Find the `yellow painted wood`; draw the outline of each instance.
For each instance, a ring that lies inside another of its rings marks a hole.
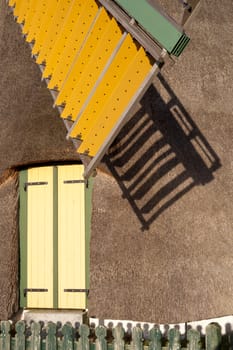
[[[17,23],[22,23],[24,21],[27,9],[27,1],[22,1],[19,8],[18,12]]]
[[[137,48],[130,34],[127,34],[125,39],[114,59],[96,90],[86,109],[84,111],[79,118],[77,122],[73,127],[70,134],[71,137],[78,137],[84,140],[89,131],[93,126],[98,118],[101,111],[111,96],[116,86],[118,85],[132,60],[137,53]]]
[[[96,48],[92,53],[91,58],[84,70],[80,71],[81,74],[77,80],[73,91],[70,95],[66,97],[66,104],[61,116],[63,118],[69,117],[73,120],[75,120],[82,106],[86,100],[105,66],[117,45],[122,35],[122,32],[115,19],[112,19],[106,28],[104,34]]]
[[[11,8],[12,7],[15,5],[16,1],[17,0],[9,0],[8,4]]]
[[[104,32],[103,36],[96,47],[97,48],[88,54],[92,56],[90,56],[90,60],[86,66],[85,65],[84,61],[79,60],[79,66],[80,70],[75,83],[71,94],[66,93],[65,98],[66,105],[61,115],[62,118],[66,118],[68,117],[75,120],[83,104],[87,98],[92,89],[110,57],[115,48],[118,43],[122,33],[120,28],[113,18],[106,28]],[[84,65],[85,69],[81,69]]]
[[[43,43],[44,44],[40,46],[40,50],[39,55],[36,61],[39,65],[40,64],[45,61],[46,62],[47,57],[53,46],[54,45],[57,38],[65,20],[65,18],[72,4],[72,0],[62,0],[64,1],[59,1],[57,8],[49,27],[47,33],[44,38]]]
[[[78,150],[81,153],[88,153],[89,155],[94,157],[97,153],[119,118],[126,109],[129,103],[137,91],[148,74],[152,67],[150,61],[146,55],[144,50],[141,46],[132,62],[128,65],[127,70],[121,79],[119,83],[115,88],[107,102],[97,117],[94,126],[93,124],[87,135],[85,133],[84,140]]]
[[[27,254],[28,269],[27,274],[28,288],[43,288],[48,289],[48,292],[28,292],[27,297],[28,301],[26,306],[34,308],[53,308],[53,167],[41,167],[41,168],[28,169],[28,182],[46,181],[49,185],[42,185],[28,186],[28,240],[27,245],[28,249]]]
[[[29,0],[27,4],[27,8],[25,16],[24,23],[22,30],[23,35],[24,34],[28,34],[31,24],[33,21],[35,12],[39,2],[41,1],[39,0]]]
[[[80,52],[76,57],[73,66],[72,64],[72,69],[62,85],[61,89],[56,101],[56,105],[60,105],[66,102],[66,101],[73,91],[76,84],[92,57],[95,52],[96,48],[99,44],[110,22],[110,18],[104,8],[101,8],[95,22],[95,23],[86,40]],[[103,51],[103,45],[102,48]]]
[[[81,14],[81,15],[75,25],[74,30],[71,34],[69,38],[68,44],[62,51],[59,61],[56,65],[56,67],[53,72],[52,77],[48,85],[49,88],[52,89],[57,88],[59,91],[67,74],[69,73],[70,67],[72,63],[79,51],[87,35],[91,25],[97,15],[98,11],[98,6],[95,0],[86,0],[85,5]]]
[[[55,13],[56,13],[59,1],[57,0],[49,0],[42,18],[41,19],[41,23],[40,27],[38,31],[35,35],[35,42],[31,52],[34,54],[38,54],[42,47],[46,36]]]
[[[49,1],[43,0],[41,0],[36,3],[36,6],[33,17],[31,21],[30,26],[28,29],[28,34],[26,38],[27,43],[28,42],[32,42],[34,40],[35,40],[37,33],[39,33],[43,19],[44,15],[45,15],[48,2]]]
[[[19,17],[18,16],[20,12],[20,9],[23,4],[24,0],[17,0],[16,2],[15,0],[14,6],[15,4],[13,11],[15,17]]]
[[[63,51],[67,46],[71,35],[74,31],[76,22],[79,21],[79,18],[86,3],[82,0],[73,0],[72,4],[70,9],[65,17],[64,22],[55,42],[54,45],[48,53],[46,59],[46,66],[43,73],[42,77],[47,78],[51,76],[55,68],[59,61],[61,55]]]
[[[58,302],[59,308],[65,308],[74,309],[78,308],[83,309],[86,307],[86,293],[64,292],[64,289],[86,289],[85,264],[85,196],[84,192],[85,188],[85,183],[68,184],[64,184],[63,180],[82,180],[83,178],[84,167],[81,165],[73,165],[69,166],[62,166],[58,167]]]

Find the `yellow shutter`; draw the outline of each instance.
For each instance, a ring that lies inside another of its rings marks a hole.
[[[28,231],[27,252],[27,307],[36,308],[53,308],[53,167],[41,167],[41,168],[28,169],[28,183],[27,187],[28,197],[28,212],[27,227]],[[39,289],[45,290],[40,292],[35,290],[41,290]]]
[[[25,229],[27,233],[27,238],[21,231],[21,281],[21,305],[31,308],[50,308],[73,309],[86,309],[87,281],[86,265],[87,261],[85,229],[85,184],[83,178],[84,165],[69,165],[67,166],[33,168],[28,170],[26,179],[21,185],[21,192],[26,195],[27,212],[26,216],[19,216],[26,221]],[[22,199],[22,211],[25,210]]]
[[[80,165],[73,165],[71,166],[62,166],[58,167],[58,302],[59,308],[79,308],[84,309],[86,306],[86,295],[85,291],[79,291],[86,289],[85,264],[85,191],[85,185],[83,181],[83,177],[84,167]]]

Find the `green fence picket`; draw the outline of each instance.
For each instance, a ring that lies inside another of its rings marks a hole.
[[[107,350],[107,343],[106,339],[107,331],[105,327],[103,326],[98,326],[95,331],[95,334],[97,338],[95,342],[95,350]]]
[[[170,329],[168,334],[169,344],[169,350],[180,350],[181,348],[180,337],[180,333],[178,329],[174,328],[172,329]]]
[[[118,325],[114,328],[113,329],[113,334],[114,340],[113,342],[114,350],[124,350],[125,346],[125,343],[123,338],[124,336],[124,330],[122,326],[123,325]]]
[[[143,333],[141,328],[137,326],[133,328],[132,335],[132,342],[133,350],[143,350],[143,346],[142,339]]]
[[[79,330],[80,338],[78,344],[78,350],[89,350],[89,339],[88,337],[90,333],[90,330],[88,326],[84,324],[81,324]]]
[[[53,322],[49,322],[47,325],[46,329],[47,333],[46,342],[46,350],[56,350],[57,348],[57,341],[56,334],[57,326]]]
[[[153,327],[149,332],[150,341],[149,344],[149,350],[160,350],[162,349],[162,345],[161,342],[162,336],[161,331],[157,328]]]
[[[187,347],[188,350],[200,350],[201,348],[201,341],[200,334],[197,330],[191,329],[189,331],[188,329],[187,338],[188,342]]]
[[[215,323],[210,323],[206,328],[206,350],[216,350],[220,349],[221,343],[221,328],[219,324]]]
[[[73,328],[71,324],[69,323],[67,323],[63,326],[62,331],[63,337],[62,346],[62,350],[73,350],[73,343],[74,339],[73,334]]]
[[[15,350],[25,350],[25,344],[26,346],[25,339],[25,322],[23,321],[19,321],[16,323],[15,330],[16,328],[15,343]]]
[[[36,322],[32,322],[31,327],[31,336],[29,349],[32,350],[40,350],[41,348],[41,338],[40,334],[41,328],[41,324]]]
[[[11,328],[11,325],[9,321],[1,321],[1,350],[10,350],[11,346],[10,347],[11,342],[11,338],[9,333]]]
[[[126,343],[125,338],[126,334],[122,325],[118,325],[112,329],[109,328],[110,335],[107,339],[108,329],[104,326],[97,326],[90,337],[90,327],[82,323],[78,330],[79,337],[76,332],[71,323],[67,323],[62,327],[61,331],[55,323],[49,322],[43,330],[41,324],[36,322],[31,323],[30,328],[26,328],[26,323],[22,320],[15,323],[15,336],[11,336],[11,321],[0,321],[0,350],[201,350],[202,347],[208,350],[224,350],[230,348],[230,339],[224,342],[225,336],[222,338],[220,325],[216,323],[209,324],[206,328],[205,344],[201,342],[201,335],[199,331],[190,328],[187,333],[187,345],[183,339],[181,349],[181,336],[180,331],[176,328],[170,329],[168,333],[168,344],[161,346],[164,339],[160,330],[158,327],[154,327],[149,330],[149,336],[144,345],[143,332],[139,326],[133,328],[131,336]],[[14,331],[14,327],[12,327],[12,332]]]

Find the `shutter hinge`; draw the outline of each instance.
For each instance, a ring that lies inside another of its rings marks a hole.
[[[64,292],[75,292],[86,293],[88,297],[89,293],[89,289],[64,289]]]
[[[26,288],[22,291],[24,292],[24,297],[26,297],[28,292],[48,292],[48,289],[40,288]]]
[[[45,181],[41,182],[25,182],[24,185],[24,191],[27,191],[27,187],[29,186],[42,185],[48,185],[48,182],[43,182]]]
[[[76,184],[81,183],[79,184],[83,183],[87,186],[85,187],[88,187],[88,180],[64,180],[63,183],[66,184]]]

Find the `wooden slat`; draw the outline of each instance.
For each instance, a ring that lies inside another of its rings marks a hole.
[[[33,21],[35,12],[37,7],[40,0],[29,0],[27,4],[26,15],[25,13],[24,24],[22,29],[22,33],[26,35],[27,34],[28,34],[31,24]]]
[[[74,31],[76,22],[79,21],[79,18],[86,3],[82,0],[73,0],[71,7],[65,17],[64,22],[60,30],[56,39],[53,47],[48,53],[46,59],[46,66],[43,73],[42,77],[47,78],[51,76],[57,64],[64,49],[67,47],[70,37]]]
[[[102,110],[112,94],[114,89],[119,83],[124,74],[127,69],[127,67],[133,59],[137,52],[137,48],[131,36],[128,34],[110,66],[107,71],[102,80],[98,86],[94,94],[87,107],[77,121],[70,133],[70,137],[79,137],[84,141],[85,137],[92,128],[98,118],[99,114]]]
[[[9,0],[8,5],[11,7],[13,7],[16,3],[17,0]]]
[[[76,85],[84,71],[86,67],[89,63],[95,52],[97,46],[98,46],[108,27],[110,22],[110,19],[105,9],[101,8],[99,12],[98,16],[93,27],[88,36],[80,52],[76,57],[73,64],[71,69],[61,88],[60,92],[55,103],[58,105],[62,104],[66,102],[73,91]],[[103,45],[101,50],[104,50]]]
[[[17,17],[17,21],[18,23],[22,23],[24,21],[26,13],[27,7],[27,3],[26,1],[22,1],[20,4],[20,5],[18,9]],[[17,6],[16,7],[17,9]]]
[[[27,293],[27,307],[38,308],[53,308],[53,171],[52,167],[41,167],[41,168],[28,169],[28,182],[34,182],[43,181],[49,183],[46,185],[36,185],[27,187],[28,197],[28,239],[27,264],[28,268],[27,275],[27,288],[42,289],[48,289],[48,292],[31,292]]]
[[[206,347],[206,350],[211,350],[220,349],[222,340],[221,331],[221,327],[220,325],[216,323],[211,323],[213,324],[209,324],[206,328],[206,339],[205,343]]]
[[[82,106],[87,98],[91,92],[96,82],[106,65],[119,41],[122,35],[121,30],[114,19],[112,19],[104,32],[104,34],[96,48],[92,53],[90,60],[86,66],[84,70],[80,70],[81,73],[74,86],[73,92],[68,96],[66,98],[66,105],[61,115],[62,118],[67,118],[68,115],[72,120],[75,120]]]
[[[56,13],[59,0],[49,0],[41,18],[41,23],[39,28],[34,37],[35,41],[32,51],[33,54],[38,54],[43,44],[45,38],[47,34],[54,15]]]
[[[84,124],[82,130],[79,125],[78,133],[81,133],[84,140],[79,149],[80,153],[88,153],[92,156],[96,155],[107,136],[114,127],[116,122],[127,107],[129,103],[137,91],[150,70],[151,66],[149,59],[146,57],[144,49],[141,47],[138,51],[133,60],[129,64],[126,70],[118,83],[115,87],[104,106],[100,111],[90,129],[86,128],[86,130]],[[85,111],[84,118],[88,118]],[[115,69],[112,74],[116,74]],[[78,121],[77,127],[78,129],[79,122]],[[112,79],[114,79],[114,75],[113,75]]]
[[[82,292],[64,292],[65,289],[86,289],[85,260],[85,183],[64,183],[64,181],[71,180],[83,180],[84,167],[81,165],[73,165],[71,166],[62,166],[58,167],[58,251],[58,302],[59,308],[66,308],[74,309],[78,308],[83,309],[86,307],[86,293]]]
[[[39,0],[41,1],[37,1],[35,9],[33,12],[33,17],[30,22],[30,25],[28,29],[28,33],[26,39],[27,42],[31,42],[34,40],[35,40],[37,33],[39,33],[45,12],[46,12],[47,5],[47,1],[45,0]]]
[[[40,64],[46,60],[57,38],[65,20],[65,18],[70,9],[72,5],[72,1],[70,0],[63,0],[58,3],[58,5],[46,34],[44,38],[43,43],[40,47],[40,51],[38,56],[36,62]]]
[[[19,17],[17,16],[19,15],[21,6],[23,6],[23,4],[24,0],[17,0],[16,2],[15,0],[13,12],[15,17]]]
[[[12,324],[12,321],[1,321],[1,341],[0,345],[2,350],[22,350],[29,349],[38,350],[42,348],[55,350],[62,349],[70,350],[71,349],[78,349],[83,350],[88,349],[105,350],[109,348],[120,350],[128,349],[141,350],[175,350],[179,349],[188,350],[199,350],[203,348],[207,350],[228,349],[232,349],[232,339],[231,334],[221,334],[221,326],[216,323],[210,323],[206,328],[206,332],[201,332],[190,328],[187,333],[187,338],[181,335],[180,331],[176,328],[170,328],[168,334],[162,334],[159,325],[148,328],[149,338],[147,337],[146,345],[144,342],[144,333],[140,326],[132,327],[132,338],[129,342],[125,343],[125,334],[128,330],[123,328],[119,323],[116,327],[107,328],[101,324],[94,329],[85,324],[80,325],[77,333],[77,327],[72,327],[71,323],[67,323],[60,327],[58,333],[58,324],[51,322],[46,323],[46,327],[42,328],[41,324],[44,320],[42,318],[41,322],[31,322],[27,325],[23,319]],[[112,335],[111,340],[113,344],[110,347],[106,341],[110,339],[108,334]],[[93,336],[95,333],[95,341],[93,344]],[[43,341],[41,338],[41,332],[43,332]],[[205,345],[202,344],[204,339]],[[203,328],[201,324],[199,328]],[[90,338],[90,330],[92,334]],[[79,337],[77,341],[77,334]]]
[[[59,91],[66,77],[66,76],[75,57],[79,51],[87,35],[91,25],[97,15],[98,11],[98,7],[97,3],[93,0],[87,0],[84,7],[80,17],[79,18],[74,27],[74,29],[69,38],[68,45],[65,47],[63,47],[59,60],[53,72],[52,77],[48,85],[49,89],[53,89],[56,87]]]

